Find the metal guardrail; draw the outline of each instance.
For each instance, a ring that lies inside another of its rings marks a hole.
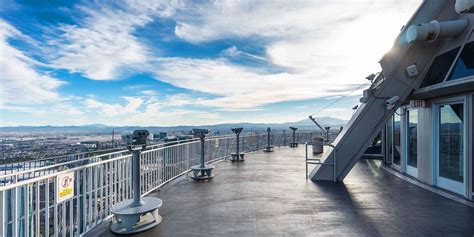
[[[119,202],[132,197],[131,164],[131,154],[121,151],[117,153],[108,154],[78,160],[71,163],[60,163],[61,167],[32,169],[2,176],[5,182],[0,188],[0,236],[80,236],[111,217],[110,207]],[[190,167],[198,163],[200,152],[200,146],[197,140],[184,143],[157,147],[142,152],[140,157],[141,177],[141,192],[142,196],[154,191],[174,179],[188,172]],[[211,162],[227,158],[235,149],[236,137],[228,137],[210,138],[205,141],[206,162]],[[74,172],[74,197],[58,203],[58,175]],[[241,136],[241,152],[248,152],[263,149],[267,138],[265,134]],[[286,145],[286,134],[273,134],[273,145],[278,146]],[[305,141],[310,140],[314,133],[299,133],[297,141]]]
[[[59,164],[74,161],[93,158],[98,156],[102,156],[126,151],[125,147],[118,147],[114,149],[96,150],[85,152],[56,156],[46,158],[27,160],[16,162],[10,163],[0,164],[0,175],[2,176],[13,173],[18,172]],[[173,144],[192,141],[197,139],[193,138],[191,139],[170,142],[166,143],[154,143],[149,145],[147,149],[153,149],[171,144]]]
[[[334,149],[333,156],[333,162],[329,162],[323,161],[322,162],[320,158],[309,158],[308,155],[308,142],[305,142],[305,169],[306,179],[308,179],[308,164],[321,165],[321,166],[326,165],[333,166],[333,182],[336,182],[337,180],[337,175],[336,170],[337,172],[336,148],[334,145],[330,144],[323,144],[330,147]]]
[[[0,186],[9,184],[9,183],[13,182],[13,177],[16,176],[16,182],[53,173],[62,170],[76,167],[121,156],[130,152],[125,148],[113,151],[109,150],[95,151],[87,153],[80,153],[38,160],[26,161],[17,164],[29,164],[7,173],[4,171],[2,175],[0,175]],[[177,144],[190,142],[199,140],[196,137],[191,139],[183,140],[157,144],[153,144],[147,147],[147,150],[151,150],[163,147]],[[231,136],[216,136],[215,139],[220,138],[225,138]],[[50,162],[43,163],[47,160]],[[29,167],[28,169],[24,167]],[[100,154],[96,153],[100,152]]]

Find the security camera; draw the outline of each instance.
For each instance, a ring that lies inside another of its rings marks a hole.
[[[400,99],[400,97],[398,96],[394,96],[385,101],[385,103],[387,107],[387,109],[393,109],[397,103]]]
[[[150,134],[147,130],[135,130],[132,134],[128,134],[123,136],[122,135],[123,139],[128,147],[131,148],[135,146],[140,146],[145,147],[147,142],[147,139]]]
[[[376,77],[376,75],[372,73],[372,74],[369,75],[365,78],[368,80],[372,82]]]

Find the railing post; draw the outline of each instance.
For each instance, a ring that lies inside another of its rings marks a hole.
[[[187,169],[189,169],[191,167],[190,162],[191,158],[190,160],[190,146],[188,146],[190,145],[186,146],[186,152],[187,156],[186,154],[187,163],[188,165],[187,164]]]
[[[0,236],[6,236],[6,228],[7,230],[6,223],[7,223],[6,216],[5,211],[6,213],[5,202],[6,191],[1,191],[0,194]]]
[[[19,218],[18,213],[19,208],[18,207],[18,187],[16,187],[12,189],[13,195],[13,207],[14,207],[12,211],[12,231],[13,237],[14,237],[18,236],[19,230],[18,232],[19,227],[18,224],[20,224],[16,221]],[[18,180],[18,176],[15,175],[14,178],[14,182],[12,183],[16,183]]]
[[[308,179],[308,162],[307,164],[308,160],[308,144],[309,143],[305,142],[305,167],[306,179]]]
[[[230,151],[229,152],[230,148],[230,143],[229,145],[230,141],[229,143],[230,139],[228,137],[226,140],[226,157],[229,155]]]
[[[255,133],[256,145],[256,149],[254,150],[259,150],[259,136],[257,132]]]

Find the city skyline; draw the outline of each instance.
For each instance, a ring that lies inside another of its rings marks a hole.
[[[417,0],[400,4],[396,1],[359,1],[350,3],[337,1],[298,2],[293,4],[258,2],[166,2],[131,1],[109,2],[47,2],[25,3],[6,1],[0,8],[1,79],[0,126],[31,125],[73,125],[90,124],[162,126],[247,122],[277,123],[301,120],[339,98],[354,90],[348,97],[318,115],[348,120],[352,113],[352,107],[358,103],[362,86],[367,82],[363,77],[380,70],[376,63],[389,48],[398,32],[421,1]]]

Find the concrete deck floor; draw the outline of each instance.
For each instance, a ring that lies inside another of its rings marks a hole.
[[[474,236],[474,208],[453,201],[409,183],[387,172],[380,168],[380,161],[368,160],[361,160],[342,183],[321,182],[315,183],[305,180],[304,168],[303,148],[278,148],[272,153],[257,152],[246,155],[246,161],[242,163],[233,163],[226,161],[218,163],[215,170],[216,177],[211,182],[196,182],[185,176],[181,177],[167,185],[159,192],[152,194],[162,199],[164,204],[160,210],[163,220],[160,226],[136,236],[470,236]],[[109,223],[103,223],[87,236],[114,236],[109,230]]]

